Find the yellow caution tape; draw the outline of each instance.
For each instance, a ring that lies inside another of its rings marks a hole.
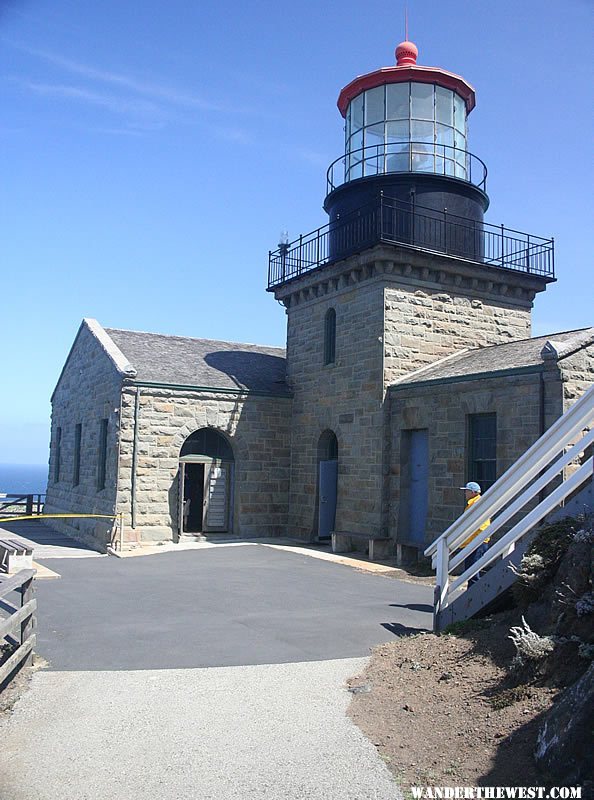
[[[115,519],[120,518],[121,514],[113,515],[85,514],[37,514],[39,515],[21,516],[16,516],[0,519],[0,523],[7,522],[12,522],[26,520],[36,520],[44,518],[94,518]]]

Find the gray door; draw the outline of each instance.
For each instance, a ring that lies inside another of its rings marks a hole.
[[[328,538],[334,529],[336,512],[337,490],[337,460],[319,461],[319,505],[318,534],[319,538]]]
[[[408,526],[409,534],[412,541],[420,545],[424,545],[428,505],[428,429],[420,429],[410,431],[410,459],[409,463],[410,473],[409,515]]]

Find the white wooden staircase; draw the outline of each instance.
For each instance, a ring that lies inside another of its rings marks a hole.
[[[584,456],[594,441],[594,387],[591,387],[537,440],[483,496],[480,501],[463,514],[425,550],[436,570],[436,582],[434,606],[434,629],[439,632],[450,623],[471,617],[491,602],[514,582],[515,576],[509,564],[518,564],[534,533],[535,526],[572,496],[581,504],[575,493],[582,492],[581,511],[592,510],[592,488],[593,458]],[[457,576],[451,574],[488,537],[492,537],[489,550],[469,568]],[[460,545],[489,518],[491,525],[460,551]],[[490,564],[492,568],[470,587],[466,588],[468,579]],[[503,528],[506,532],[494,543],[494,535]]]

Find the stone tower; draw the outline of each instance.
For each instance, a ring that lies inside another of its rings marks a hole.
[[[304,538],[326,537],[332,530],[386,534],[389,498],[389,415],[386,408],[386,388],[402,376],[465,349],[530,337],[530,317],[533,299],[553,279],[552,242],[485,223],[483,216],[488,207],[486,165],[468,150],[467,119],[475,104],[474,88],[462,78],[441,68],[417,66],[417,47],[405,41],[396,48],[397,64],[356,78],[339,92],[338,107],[345,120],[345,150],[328,170],[324,208],[329,216],[329,224],[292,242],[283,243],[270,255],[268,288],[286,307],[288,318],[287,345],[288,381],[294,394],[292,424],[289,531]]]

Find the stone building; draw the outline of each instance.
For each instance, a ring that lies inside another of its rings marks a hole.
[[[282,349],[101,328],[96,321],[84,319],[52,397],[52,435],[46,513],[123,514],[128,540],[159,541],[205,532],[228,531],[243,535],[281,535],[287,528],[287,499],[289,482],[289,432],[291,399],[285,381],[285,357]],[[112,520],[81,519],[70,522],[63,528],[104,548],[112,536]]]
[[[283,244],[269,258],[269,289],[287,312],[287,349],[281,349],[102,328],[96,321],[84,320],[53,395],[51,450],[46,512],[122,514],[127,541],[173,540],[218,532],[240,536],[286,535],[304,540],[324,539],[334,530],[390,536],[402,557],[418,554],[461,513],[460,484],[477,479],[486,489],[592,382],[594,375],[594,328],[530,339],[532,301],[554,278],[552,241],[487,224],[486,167],[467,147],[467,117],[474,107],[474,90],[464,79],[438,68],[416,66],[416,47],[407,41],[396,48],[397,64],[357,78],[341,90],[338,105],[346,123],[345,152],[331,165],[325,206],[330,223],[312,234]],[[80,520],[67,527],[104,548],[113,532],[110,520]]]

